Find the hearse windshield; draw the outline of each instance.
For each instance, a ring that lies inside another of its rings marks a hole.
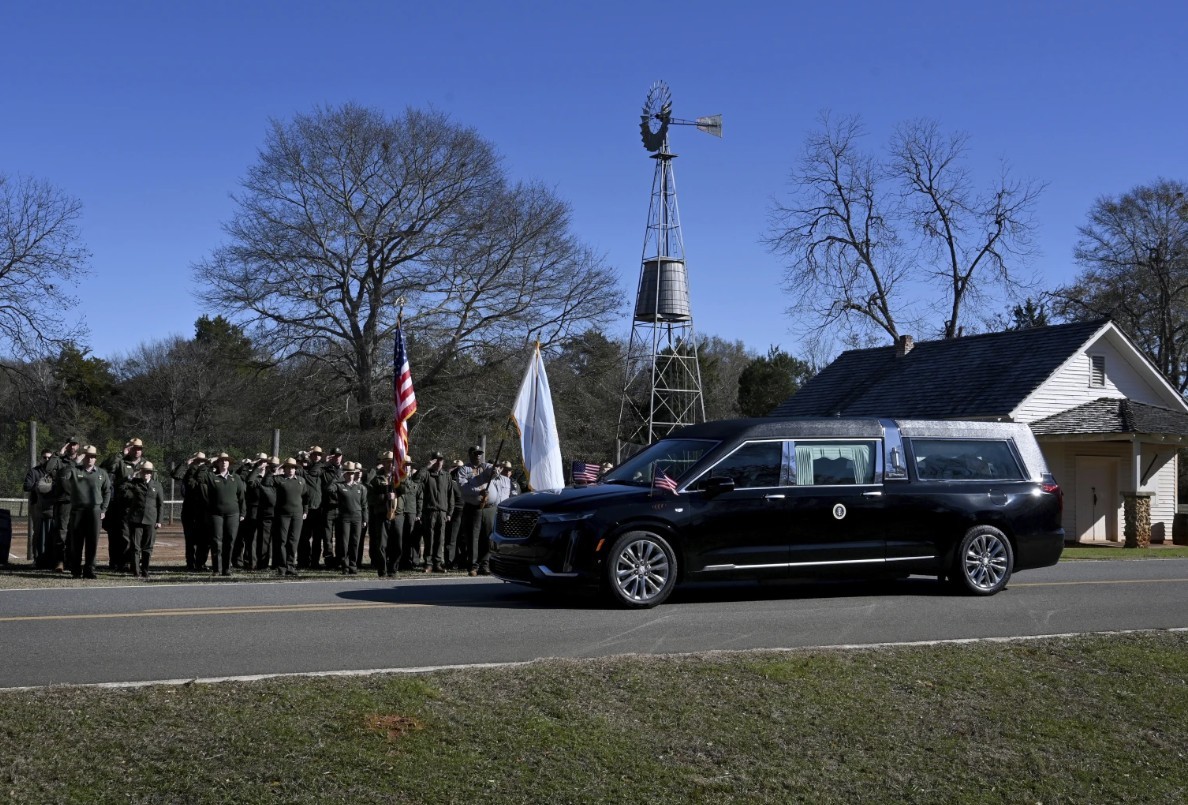
[[[707,440],[683,439],[664,439],[649,446],[603,476],[602,482],[638,485],[652,485],[657,469],[674,481],[678,481],[710,450],[716,446],[718,442]]]

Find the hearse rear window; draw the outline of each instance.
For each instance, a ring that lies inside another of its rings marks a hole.
[[[1023,480],[1023,474],[1007,441],[989,440],[925,439],[914,438],[909,440],[914,454],[916,475],[921,480]]]

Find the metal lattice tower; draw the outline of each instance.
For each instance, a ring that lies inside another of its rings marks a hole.
[[[641,119],[642,140],[656,162],[631,335],[629,342],[618,427],[618,456],[620,460],[675,429],[705,420],[705,411],[673,167],[676,155],[669,151],[667,133],[670,124],[689,125],[721,137],[721,116],[704,117],[690,122],[671,118],[671,102],[668,87],[659,81],[650,89]]]

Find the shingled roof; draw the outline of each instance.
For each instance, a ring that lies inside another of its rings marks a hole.
[[[878,416],[928,418],[980,418],[1008,415],[1107,322],[1100,320],[918,343],[905,355],[897,357],[895,346],[847,351],[771,412],[771,416]]]
[[[1188,435],[1188,414],[1123,398],[1100,398],[1095,400],[1031,423],[1030,428],[1036,435],[1055,434],[1100,434],[1123,433],[1172,435]]]

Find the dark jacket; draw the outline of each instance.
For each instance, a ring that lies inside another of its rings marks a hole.
[[[435,473],[427,469],[417,474],[422,483],[422,493],[423,511],[430,511],[439,510],[449,513],[454,508],[458,487],[448,472],[441,470]]]
[[[76,466],[67,476],[66,485],[69,491],[72,508],[80,510],[86,508],[96,508],[105,513],[110,504],[112,496],[112,487],[107,472],[101,468],[95,466],[89,473],[80,466]]]
[[[243,482],[238,476],[231,472],[225,477],[209,471],[202,475],[203,498],[208,515],[225,516],[236,515],[242,518],[246,513],[245,490]]]
[[[283,516],[296,517],[307,513],[309,509],[310,493],[311,486],[306,479],[299,476],[290,479],[280,475],[267,475],[263,482],[266,488],[271,488],[275,493],[275,516],[279,517]]]
[[[349,484],[344,481],[333,485],[330,490],[330,495],[332,502],[332,507],[337,510],[337,517],[346,522],[358,522],[367,520],[367,489],[360,483]]]
[[[142,477],[125,482],[121,492],[124,504],[124,520],[129,524],[161,524],[165,494],[159,482],[154,479],[146,482]]]

